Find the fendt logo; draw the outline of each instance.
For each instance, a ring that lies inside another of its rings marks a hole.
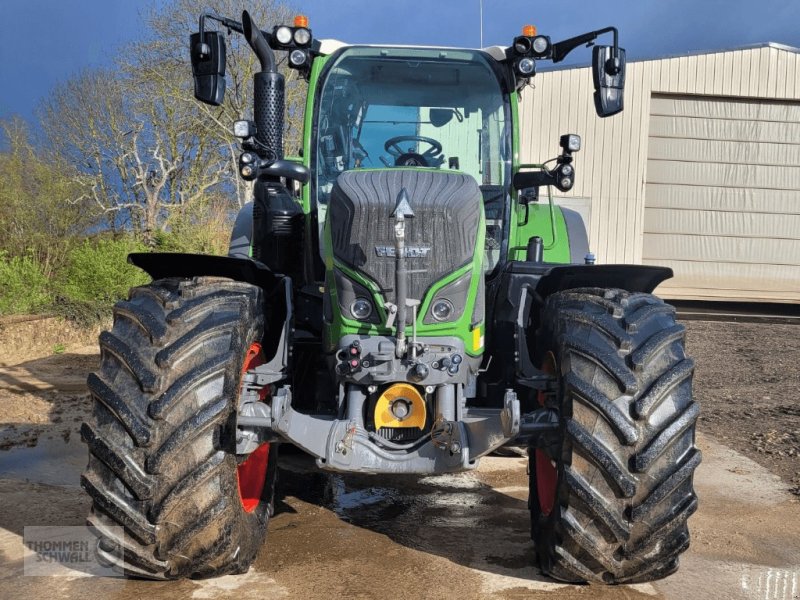
[[[411,246],[404,249],[404,258],[423,258],[427,257],[431,250],[431,247],[415,246]],[[394,258],[396,255],[396,250],[394,246],[376,246],[375,249],[377,256],[382,257],[389,257]]]

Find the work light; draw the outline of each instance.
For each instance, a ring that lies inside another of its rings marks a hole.
[[[283,45],[289,45],[292,41],[292,30],[288,27],[282,26],[275,29],[275,38],[279,43]]]

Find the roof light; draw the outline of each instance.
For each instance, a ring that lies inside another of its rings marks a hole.
[[[307,16],[303,15],[296,15],[294,19],[294,26],[297,27],[307,28],[309,22]]]
[[[550,45],[549,39],[545,36],[538,36],[533,39],[532,47],[534,51],[538,54],[542,54],[546,53]]]
[[[523,57],[517,62],[516,67],[519,75],[526,77],[532,77],[535,73],[535,61],[528,57]]]
[[[235,137],[245,139],[250,137],[255,134],[255,123],[248,120],[238,120],[234,122],[233,131]]]
[[[297,28],[294,33],[294,39],[295,43],[301,46],[307,46],[311,40],[311,34],[309,30],[305,28]]]
[[[289,45],[292,41],[292,30],[288,27],[282,26],[275,29],[275,37],[278,42],[283,45]]]
[[[514,39],[514,48],[515,52],[521,55],[524,55],[530,52],[532,48],[531,39],[525,36],[521,36]]]
[[[523,26],[522,31],[522,35],[528,37],[532,37],[536,36],[537,32],[536,26],[528,24]]]
[[[576,134],[567,134],[560,137],[559,145],[566,151],[571,152],[578,152],[581,148],[581,137]]]

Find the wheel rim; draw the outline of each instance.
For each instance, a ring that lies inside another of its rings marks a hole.
[[[552,511],[554,505],[557,485],[557,470],[552,464],[550,457],[541,449],[536,449],[535,461],[536,467],[536,480],[540,511],[544,516],[548,516]]]
[[[540,511],[545,516],[549,516],[553,509],[556,497],[558,476],[556,467],[551,459],[543,449],[537,448],[535,452],[535,465],[537,493]],[[555,360],[552,353],[548,353],[540,370],[548,374],[555,374]],[[538,393],[538,401],[540,406],[544,406],[546,397],[544,391],[540,390]]]
[[[245,512],[253,512],[258,506],[261,501],[266,480],[270,443],[264,443],[249,455],[247,459],[237,466],[237,476],[240,500]]]
[[[237,467],[237,479],[240,501],[245,512],[253,512],[261,502],[267,475],[270,445],[269,443],[263,443],[242,462]],[[248,349],[242,369],[242,377],[245,372],[266,363],[260,343],[254,342]],[[269,392],[266,386],[259,394],[262,401],[266,398]]]

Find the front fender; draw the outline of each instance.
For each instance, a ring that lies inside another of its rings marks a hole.
[[[248,258],[182,253],[133,253],[128,256],[128,262],[148,273],[154,280],[174,277],[185,278],[205,276],[224,277],[258,286],[271,293],[285,276],[275,273],[263,264]]]
[[[551,267],[542,275],[535,288],[538,296],[543,299],[554,293],[569,289],[589,287],[616,288],[634,292],[652,293],[659,284],[673,276],[672,268],[645,265],[611,264],[612,265],[568,265]]]
[[[490,390],[495,402],[499,402],[508,381],[531,378],[538,373],[529,354],[528,333],[532,311],[539,311],[548,296],[564,290],[591,287],[623,289],[632,292],[650,293],[663,281],[674,275],[670,268],[642,265],[556,265],[523,261],[511,261],[492,284],[489,293],[491,304],[487,316],[494,324],[487,332],[486,346],[495,358],[489,369],[489,381],[501,383]]]
[[[284,366],[288,356],[282,356],[286,353],[289,333],[293,321],[292,286],[291,278],[273,272],[264,265],[251,259],[221,256],[179,253],[133,253],[128,256],[128,262],[148,273],[153,279],[207,277],[223,277],[260,287],[264,291],[263,306],[267,336],[263,341],[264,352],[266,356],[275,356],[280,352]]]

